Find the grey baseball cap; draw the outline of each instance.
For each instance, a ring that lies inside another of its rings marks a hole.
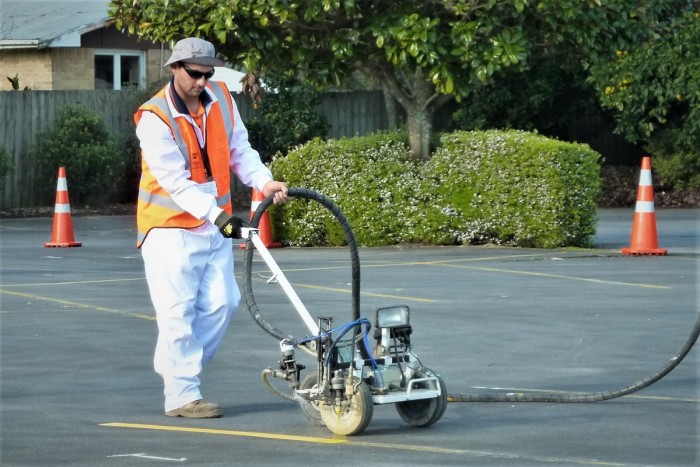
[[[224,62],[215,57],[215,49],[213,44],[205,40],[192,37],[180,40],[175,45],[171,56],[164,66],[165,67],[180,61],[190,63],[214,66],[224,66]]]

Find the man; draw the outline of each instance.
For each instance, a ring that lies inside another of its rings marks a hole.
[[[156,312],[158,333],[153,365],[164,381],[165,415],[198,418],[220,417],[224,412],[219,405],[203,400],[199,387],[202,368],[215,355],[240,299],[240,292],[234,278],[233,249],[230,238],[240,238],[241,221],[233,216],[230,191],[230,171],[234,172],[242,182],[261,191],[265,197],[273,195],[276,204],[288,201],[286,184],[275,180],[248,141],[248,136],[236,106],[225,84],[210,80],[214,73],[214,66],[222,66],[211,43],[197,38],[186,38],[178,42],[165,66],[173,72],[172,80],[158,93],[139,108],[134,117],[137,125],[136,131],[142,151],[142,168],[137,213],[138,237],[137,246],[141,248],[150,295]]]

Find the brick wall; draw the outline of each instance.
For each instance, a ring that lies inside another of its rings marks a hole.
[[[0,51],[0,91],[12,90],[12,86],[6,77],[13,77],[18,73],[20,88],[28,86],[33,90],[94,90],[94,48],[54,48],[52,49],[36,49],[6,50]],[[162,68],[161,64],[170,56],[171,50],[150,49],[146,51],[146,82],[150,83],[171,75],[170,71]]]
[[[51,52],[53,67],[53,90],[89,90],[94,89],[94,49],[76,48],[53,48]]]
[[[19,78],[19,85],[21,90],[28,86],[33,90],[51,90],[53,85],[53,80],[50,51],[46,50],[28,49],[26,50],[4,50],[0,52],[0,90],[5,91],[12,90],[12,84],[8,81],[6,77],[13,77],[17,74]]]
[[[166,49],[162,51],[157,49],[150,49],[146,51],[146,79],[147,83],[151,83],[167,77],[171,76],[171,72],[167,69],[162,68],[162,64],[166,62],[171,55],[171,51]]]

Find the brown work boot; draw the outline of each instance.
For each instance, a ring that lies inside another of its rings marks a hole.
[[[222,416],[223,412],[222,408],[219,405],[205,401],[200,399],[173,410],[165,412],[165,416],[192,418],[217,418]]]

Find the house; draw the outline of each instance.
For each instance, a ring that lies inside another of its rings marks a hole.
[[[33,90],[64,90],[119,89],[136,86],[141,87],[169,75],[169,70],[161,68],[170,55],[170,44],[159,44],[130,35],[117,29],[108,15],[109,0],[2,0],[0,7],[0,90],[12,90],[12,83],[7,79],[17,76],[20,89],[27,87]],[[215,77],[227,83],[231,91],[241,91],[240,79],[244,74],[231,69],[217,67]]]

